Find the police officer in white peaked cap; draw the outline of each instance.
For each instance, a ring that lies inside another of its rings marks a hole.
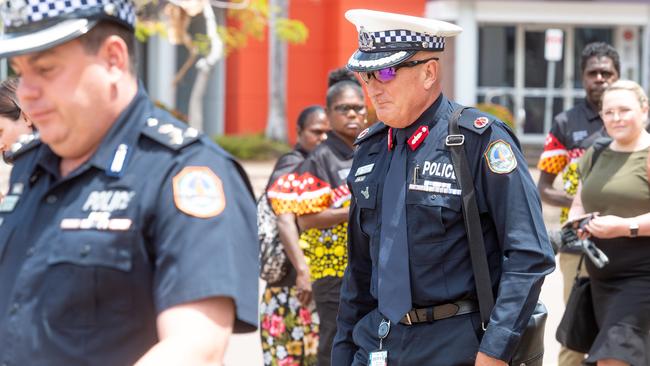
[[[258,294],[258,250],[255,202],[246,175],[234,159],[201,133],[154,106],[135,74],[134,6],[131,0],[5,0],[0,2],[4,31],[0,36],[0,57],[10,57],[9,63],[20,79],[16,92],[22,108],[39,130],[40,138],[29,140],[13,153],[14,164],[9,190],[0,207],[0,365],[221,365],[230,333],[256,330]]]
[[[332,358],[332,365],[432,365],[441,366],[526,364],[541,365],[543,349],[536,348],[521,360],[518,347],[522,333],[535,309],[543,280],[554,268],[554,256],[544,228],[539,197],[516,138],[510,129],[495,117],[471,108],[467,109],[450,100],[442,92],[441,81],[444,65],[441,57],[447,39],[462,32],[459,26],[436,20],[368,10],[349,10],[344,16],[357,27],[359,46],[346,65],[364,81],[380,122],[360,134],[348,182],[353,197],[348,228],[349,263],[344,277]],[[474,276],[468,238],[468,230],[482,238],[486,264],[480,276]],[[476,199],[478,218],[466,228],[463,216],[463,191],[459,183],[463,175],[465,192],[469,192],[468,201]],[[494,306],[488,305],[483,326],[476,288],[492,289]],[[452,161],[452,153],[464,149],[470,174],[460,174],[461,165]],[[487,279],[484,287],[475,285],[475,278]],[[460,114],[454,133],[453,116]]]

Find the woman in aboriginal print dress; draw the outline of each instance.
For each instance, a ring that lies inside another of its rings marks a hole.
[[[351,196],[346,181],[352,162],[354,141],[362,129],[366,118],[366,108],[361,87],[354,75],[344,70],[337,70],[330,75],[330,86],[327,93],[326,112],[332,129],[326,141],[314,150],[298,169],[300,184],[300,196],[297,207],[298,223],[301,229],[301,244],[310,267],[314,298],[320,321],[320,340],[318,350],[318,366],[329,366],[332,343],[335,334],[340,290],[343,275],[347,262],[347,224],[350,200]]]
[[[318,317],[314,309],[309,269],[298,243],[299,234],[293,207],[297,201],[286,199],[285,184],[293,179],[292,172],[316,146],[326,139],[329,126],[323,107],[313,106],[304,109],[298,118],[297,131],[297,143],[294,150],[279,158],[273,170],[267,186],[266,195],[278,221],[278,229],[281,241],[290,263],[287,275],[275,283],[268,283],[263,295],[260,308],[261,336],[264,366],[316,366],[316,355],[318,340]]]

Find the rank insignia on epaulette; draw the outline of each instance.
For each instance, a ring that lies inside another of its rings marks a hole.
[[[357,139],[361,139],[366,136],[369,132],[369,130],[371,129],[367,128],[362,131],[361,132],[357,137]]]
[[[484,127],[489,124],[489,120],[487,117],[483,116],[482,116],[475,119],[473,125],[474,123],[474,127],[479,128],[479,129]]]
[[[210,218],[218,215],[224,210],[226,203],[221,179],[207,166],[190,166],[182,169],[172,180],[174,203],[178,209],[188,215],[200,218]]]

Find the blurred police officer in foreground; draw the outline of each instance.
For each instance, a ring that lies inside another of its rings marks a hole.
[[[543,222],[539,197],[515,138],[503,122],[474,110],[465,110],[459,121],[474,183],[496,303],[484,333],[481,328],[469,250],[461,209],[461,196],[445,139],[448,134],[448,121],[456,105],[442,94],[441,83],[444,65],[440,60],[446,38],[460,33],[461,29],[451,24],[434,20],[366,10],[350,10],[345,15],[359,30],[359,47],[347,64],[364,81],[381,122],[360,134],[348,183],[354,197],[349,220],[349,264],[344,278],[333,357],[333,365],[366,365],[370,355],[372,366],[387,360],[388,365],[505,365],[512,356],[537,301],[544,276],[552,271],[554,259]]]
[[[257,324],[258,268],[255,207],[248,181],[238,164],[206,137],[153,106],[134,72],[134,8],[130,0],[11,0],[0,5],[6,33],[0,38],[0,56],[6,57],[20,78],[17,94],[21,105],[40,131],[40,136],[15,151],[9,191],[0,208],[0,365],[220,365],[231,332],[254,330]]]

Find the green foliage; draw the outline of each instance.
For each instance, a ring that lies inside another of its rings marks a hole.
[[[284,143],[271,140],[267,138],[262,134],[248,134],[244,135],[223,135],[215,137],[215,142],[238,159],[247,160],[267,160],[274,159],[291,150],[290,146]]]
[[[303,44],[307,41],[309,33],[308,29],[303,22],[296,20],[288,19],[284,18],[282,19],[278,19],[275,30],[277,35],[280,39],[290,43],[297,44]]]
[[[217,25],[217,32],[224,43],[226,54],[246,46],[249,38],[260,41],[264,40],[265,31],[269,24],[269,17],[272,11],[277,13],[280,9],[271,9],[267,0],[251,0],[249,6],[244,9],[229,9],[226,13],[231,25]],[[278,17],[274,31],[281,40],[294,44],[303,44],[307,41],[309,34],[308,28],[302,21]],[[147,14],[137,22],[135,34],[137,39],[141,42],[146,42],[148,38],[157,35],[167,39],[167,23],[161,20],[160,15]],[[193,44],[200,55],[207,55],[211,44],[206,34],[192,34]],[[143,9],[147,6],[157,5],[158,0],[137,0],[138,9]]]
[[[514,131],[516,128],[513,115],[508,108],[498,104],[486,103],[478,103],[475,107],[481,111],[488,113],[494,116],[505,123]]]

